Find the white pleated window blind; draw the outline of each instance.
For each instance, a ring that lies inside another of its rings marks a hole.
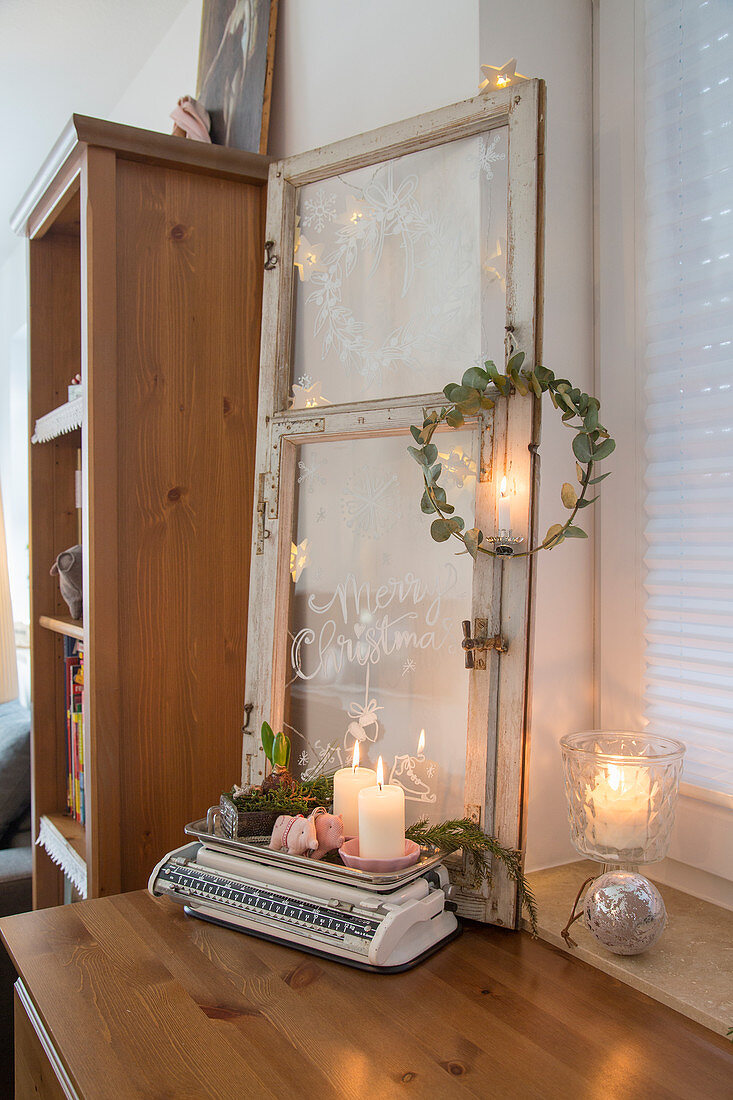
[[[651,731],[675,734],[688,744],[683,778],[687,784],[733,796],[733,3],[729,0],[647,0],[645,43],[645,265],[642,289],[646,310],[646,628],[645,709]]]

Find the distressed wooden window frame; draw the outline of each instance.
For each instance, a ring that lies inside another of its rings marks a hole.
[[[421,419],[423,407],[445,403],[441,393],[331,405],[314,409],[287,409],[294,318],[293,299],[295,214],[298,187],[502,126],[508,126],[508,210],[506,298],[507,352],[515,344],[525,351],[529,365],[540,361],[542,324],[544,82],[532,80],[271,164],[269,177],[266,237],[278,262],[265,272],[259,392],[255,508],[250,586],[246,698],[248,706],[243,738],[243,782],[258,781],[265,766],[257,732],[265,718],[277,729],[283,718],[285,696],[296,453],[299,443],[404,433],[407,441],[409,425]],[[470,670],[464,812],[504,843],[523,848],[529,718],[533,557],[504,561],[479,555],[473,578],[472,619],[487,618],[489,635],[502,633],[508,652],[487,654],[485,670]],[[526,488],[513,511],[513,528],[530,543],[534,543],[538,476],[539,404],[533,397],[498,398],[495,409],[476,420],[481,439],[475,522],[486,531],[496,530],[497,484],[506,471]],[[468,917],[512,927],[519,923],[515,888],[501,868],[496,868],[492,888],[474,889],[456,869],[455,874],[460,911]],[[416,470],[416,501],[419,494],[419,474]]]

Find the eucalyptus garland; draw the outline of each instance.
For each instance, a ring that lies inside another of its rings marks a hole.
[[[422,427],[411,426],[410,431],[417,445],[407,448],[423,470],[424,486],[421,507],[424,514],[437,514],[431,525],[431,536],[437,542],[444,542],[453,537],[461,541],[475,561],[479,552],[496,556],[496,551],[483,544],[489,541],[479,528],[465,529],[465,523],[447,499],[446,489],[439,484],[442,469],[437,448],[431,441],[436,429],[443,424],[459,429],[467,418],[494,407],[495,402],[490,393],[496,391],[503,397],[516,392],[523,396],[533,393],[538,399],[547,392],[563,421],[574,433],[572,445],[580,491],[567,482],[562,485],[561,494],[562,505],[571,512],[565,522],[551,524],[541,544],[515,556],[522,556],[557,547],[567,538],[587,538],[587,534],[575,521],[578,512],[594,503],[599,495],[588,497],[588,490],[608,477],[610,473],[595,475],[595,466],[615,450],[615,442],[599,420],[600,402],[572,385],[569,380],[556,377],[553,371],[541,365],[524,369],[524,352],[515,352],[508,361],[505,374],[500,372],[492,361],[487,361],[484,368],[473,366],[464,373],[461,383],[449,383],[443,390],[448,403],[439,410],[425,411]]]

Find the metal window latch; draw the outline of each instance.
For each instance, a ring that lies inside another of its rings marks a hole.
[[[250,718],[254,705],[253,703],[244,703],[244,711],[245,719],[240,731],[244,733],[247,732],[254,733],[248,729],[249,726]]]
[[[500,633],[491,637],[487,637],[488,620],[484,618],[477,618],[474,623],[475,636],[471,637],[471,623],[469,619],[462,622],[463,636],[462,647],[464,651],[466,669],[486,670],[486,652],[494,650],[500,653],[507,653],[507,647]]]
[[[264,266],[265,270],[272,270],[278,265],[278,257],[272,253],[275,246],[275,242],[271,240],[265,241],[265,253],[266,253]]]

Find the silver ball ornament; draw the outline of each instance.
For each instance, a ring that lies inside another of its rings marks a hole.
[[[584,899],[584,919],[587,927],[596,940],[613,953],[621,955],[635,955],[643,952],[655,944],[666,926],[666,909],[661,895],[655,886],[642,875],[631,871],[619,870],[603,874],[592,883]]]

